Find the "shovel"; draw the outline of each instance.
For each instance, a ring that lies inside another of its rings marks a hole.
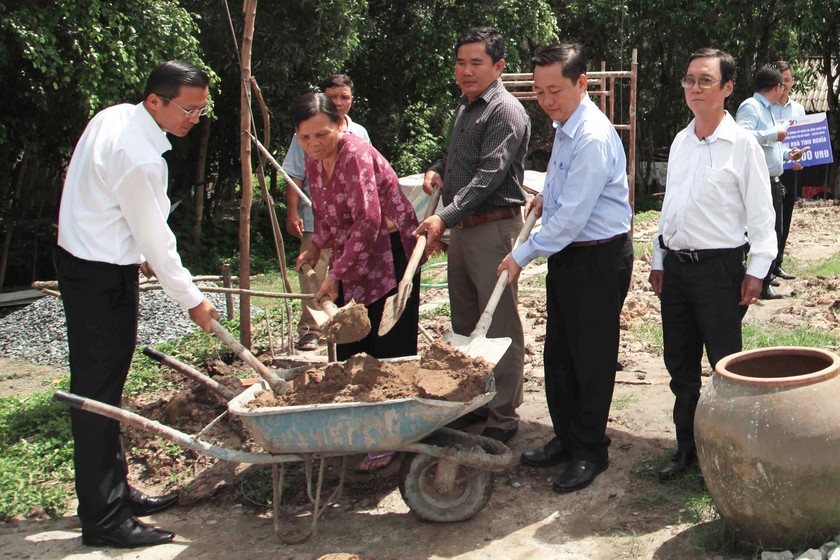
[[[318,303],[323,311],[310,308],[313,316],[318,323],[328,341],[339,344],[346,344],[364,339],[370,332],[371,326],[366,308],[352,300],[340,308],[326,297]],[[305,274],[306,283],[310,285],[317,282],[315,278],[315,272],[309,263],[304,263],[300,269]]]
[[[211,328],[214,334],[227,346],[232,350],[246,363],[258,372],[262,378],[267,381],[273,393],[277,396],[283,395],[289,388],[288,383],[277,373],[258,360],[254,355],[237,340],[217,321],[211,318]]]
[[[495,366],[504,355],[511,343],[511,339],[507,337],[489,339],[485,336],[492,322],[492,318],[496,307],[506,286],[509,272],[505,270],[500,274],[493,291],[486,305],[485,309],[469,337],[457,334],[451,331],[447,332],[442,336],[443,340],[458,350],[471,357],[484,359]],[[514,249],[527,239],[537,219],[536,212],[531,211],[514,244]]]
[[[378,332],[378,336],[383,336],[395,326],[405,309],[413,287],[413,278],[425,249],[427,241],[426,232],[418,237],[416,245],[407,264],[403,277],[399,283],[397,293],[386,299]],[[424,219],[428,218],[436,210],[441,194],[441,188],[435,188],[433,192],[425,213]]]

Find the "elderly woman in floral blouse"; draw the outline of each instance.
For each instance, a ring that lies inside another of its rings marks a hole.
[[[332,248],[328,275],[316,294],[316,302],[327,296],[339,306],[351,300],[366,306],[371,324],[371,333],[360,342],[337,345],[337,358],[342,361],[354,354],[364,352],[377,358],[416,355],[419,312],[419,277],[414,279],[413,290],[403,314],[390,332],[381,337],[377,334],[386,298],[395,292],[417,239],[412,234],[418,223],[413,207],[399,186],[397,175],[386,160],[377,150],[360,138],[340,130],[338,113],[332,101],[325,94],[309,93],[300,98],[292,110],[298,140],[306,155],[305,170],[312,197],[315,225],[312,248],[298,257],[298,269],[304,262],[315,263],[322,248]]]

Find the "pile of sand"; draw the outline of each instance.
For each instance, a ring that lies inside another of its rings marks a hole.
[[[310,368],[291,382],[291,389],[283,396],[277,397],[270,391],[257,392],[255,399],[246,405],[250,408],[342,402],[373,402],[410,397],[417,397],[458,402],[466,402],[485,392],[487,374],[491,372],[493,366],[481,358],[470,358],[442,341],[436,341],[419,360],[396,363],[382,362],[366,354],[355,355],[343,363],[334,363]]]

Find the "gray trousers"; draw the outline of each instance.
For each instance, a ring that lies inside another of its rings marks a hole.
[[[467,228],[454,227],[450,231],[450,243],[448,253],[448,280],[452,328],[455,333],[466,336],[470,335],[487,303],[497,280],[496,270],[503,258],[510,252],[523,224],[521,216],[490,222]],[[518,294],[517,284],[512,284],[506,288],[495,311],[487,337],[511,337],[512,344],[494,369],[497,393],[492,402],[476,412],[487,417],[487,426],[511,430],[518,425],[519,416],[516,411],[523,399],[524,335],[517,304]]]

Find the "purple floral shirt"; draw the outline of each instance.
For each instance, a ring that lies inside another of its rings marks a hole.
[[[331,179],[324,184],[323,163],[306,156],[305,173],[311,191],[315,223],[313,245],[322,248],[333,248],[329,266],[331,275],[341,281],[346,301],[353,299],[358,303],[368,305],[383,297],[396,286],[394,264],[390,246],[387,218],[391,220],[399,231],[405,253],[409,256],[417,242],[412,233],[418,223],[413,207],[399,185],[397,176],[386,159],[374,148],[363,140],[351,134],[344,134],[339,144],[339,153]]]

